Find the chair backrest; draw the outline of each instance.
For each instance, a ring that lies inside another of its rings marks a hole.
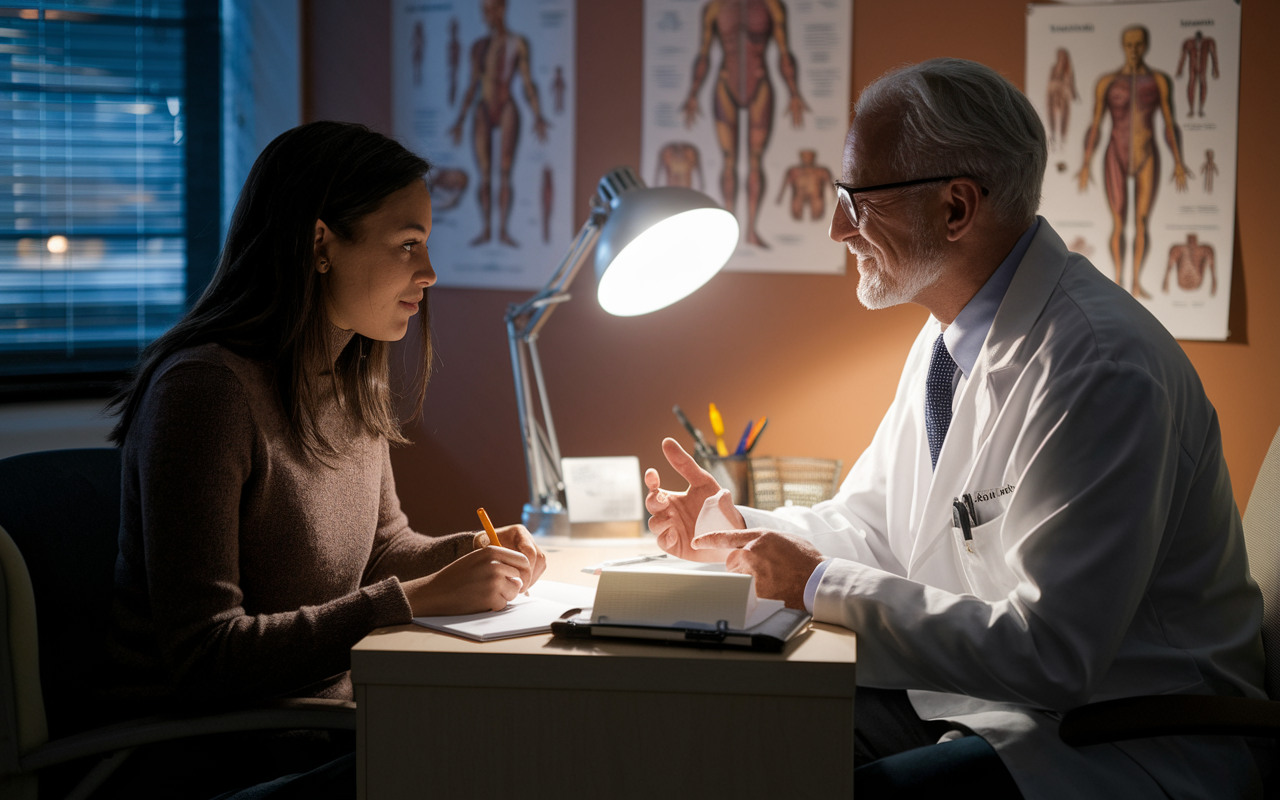
[[[49,739],[39,673],[38,640],[34,593],[28,572],[19,550],[4,528],[0,526],[0,789],[5,777],[21,772],[19,765],[21,756],[43,744]]]
[[[108,671],[106,644],[109,631],[120,513],[120,455],[115,448],[36,452],[0,460],[0,525],[16,547],[29,578],[37,619],[39,678],[49,733],[55,739],[98,724],[94,700]],[[6,586],[18,580],[11,553],[3,562]]]
[[[1266,659],[1266,691],[1271,700],[1280,700],[1280,431],[1276,432],[1267,453],[1250,496],[1243,523],[1251,575],[1261,588],[1264,601],[1263,640]]]

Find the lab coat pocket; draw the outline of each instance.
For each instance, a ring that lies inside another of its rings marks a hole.
[[[1001,535],[1004,518],[1002,514],[997,518],[975,526],[970,526],[968,538],[960,526],[953,527],[953,536],[958,552],[958,557],[971,592],[983,600],[996,601],[1005,598],[1018,583],[1017,577],[1005,561],[1005,550]]]

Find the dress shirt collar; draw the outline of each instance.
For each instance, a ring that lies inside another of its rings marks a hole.
[[[1025,255],[1040,223],[1039,217],[1031,227],[1023,233],[1010,252],[984,285],[959,313],[944,333],[944,341],[950,354],[965,377],[969,378],[1001,303],[1019,264]]]

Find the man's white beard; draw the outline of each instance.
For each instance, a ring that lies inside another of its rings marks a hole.
[[[937,282],[943,274],[945,263],[942,248],[931,235],[922,221],[917,221],[912,232],[914,242],[912,251],[907,257],[909,264],[904,274],[895,275],[893,282],[886,280],[886,274],[878,258],[868,252],[869,257],[876,260],[876,266],[859,270],[860,278],[857,290],[858,299],[868,310],[877,310],[911,302],[922,292]],[[860,263],[866,260],[854,249]]]

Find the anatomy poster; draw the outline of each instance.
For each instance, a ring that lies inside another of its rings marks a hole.
[[[703,191],[736,215],[740,226],[740,243],[725,269],[764,272],[844,273],[845,250],[827,236],[844,136],[851,115],[850,90],[852,0],[645,0],[641,176],[651,185],[689,186]]]
[[[395,137],[436,165],[428,179],[433,200],[432,261],[441,286],[516,289],[540,289],[567,251],[575,228],[571,204],[574,174],[575,0],[395,0],[392,18],[393,126]]]
[[[1233,255],[1239,62],[1240,8],[1235,0],[1192,0],[1185,2],[1075,6],[1028,5],[1026,92],[1043,118],[1051,142],[1041,212],[1074,251],[1080,252],[1142,302],[1178,339],[1226,339]]]

